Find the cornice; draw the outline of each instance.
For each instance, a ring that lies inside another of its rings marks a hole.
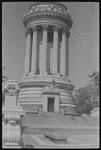
[[[71,27],[73,22],[71,18],[70,19],[69,15],[67,16],[63,14],[53,13],[35,13],[33,14],[34,13],[27,15],[29,16],[24,17],[23,22],[25,27],[26,27],[28,22],[33,19],[33,21],[36,17],[38,21],[38,16],[40,20],[40,16],[42,18],[46,17],[47,20],[47,17],[47,15],[49,19],[49,17],[53,17],[54,20],[54,16],[56,20],[57,19],[62,21],[68,25],[70,30]],[[52,19],[52,18],[51,18],[51,19]]]
[[[47,24],[49,26],[53,29],[52,26],[54,27],[55,26],[59,26],[60,28],[60,29],[65,27],[69,30],[68,26],[69,25],[64,22],[60,20],[55,20],[54,18],[50,19],[52,18],[43,18],[37,19],[37,18],[33,20],[28,22],[27,25],[26,29],[27,28],[34,28],[32,27],[36,25],[37,26],[42,26],[43,24]]]
[[[44,87],[48,85],[51,85],[51,82],[21,82],[23,83],[19,83],[19,87],[22,88],[35,87]],[[70,84],[58,83],[60,82],[57,83],[56,81],[56,87],[62,89],[64,89],[72,91],[74,90],[74,86]]]

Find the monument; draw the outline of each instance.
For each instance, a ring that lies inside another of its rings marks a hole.
[[[24,74],[22,78],[22,80],[19,84],[20,89],[21,89],[18,96],[18,104],[21,105],[26,112],[31,112],[36,110],[39,112],[54,112],[58,113],[63,111],[65,110],[67,114],[70,114],[75,112],[75,106],[73,103],[73,97],[72,93],[74,89],[74,87],[71,83],[71,81],[69,77],[69,43],[70,29],[72,26],[73,22],[69,14],[67,7],[59,3],[51,2],[37,2],[39,3],[35,3],[29,7],[29,9],[25,15],[23,21],[26,31],[25,36],[26,34],[26,46],[25,59]]]
[[[3,135],[2,140],[3,148],[22,148],[24,145],[22,139],[22,128],[21,117],[26,114],[25,113],[21,106],[17,106],[17,101],[18,95],[20,88],[18,86],[17,82],[12,80],[9,80],[8,83],[4,89],[5,93],[5,103],[2,110],[2,137]]]

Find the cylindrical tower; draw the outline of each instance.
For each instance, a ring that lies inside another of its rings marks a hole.
[[[18,103],[24,107],[22,108],[28,111],[40,110],[43,112],[58,112],[62,110],[62,109],[66,109],[68,113],[74,110],[75,106],[73,104],[73,100],[72,91],[74,90],[74,86],[72,85],[70,80],[69,77],[69,63],[68,59],[69,59],[68,53],[69,55],[68,42],[70,33],[69,30],[71,27],[73,22],[66,7],[63,5],[59,3],[47,2],[38,2],[40,3],[35,3],[29,7],[29,9],[25,16],[23,20],[24,25],[26,29],[26,48],[25,59],[24,74],[22,78],[22,82],[18,84],[20,88],[21,88],[18,99]],[[55,81],[55,87],[53,84],[52,86],[52,81]],[[48,86],[48,91],[47,89]]]

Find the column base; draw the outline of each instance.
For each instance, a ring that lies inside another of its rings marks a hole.
[[[47,75],[47,72],[45,71],[40,71],[40,75],[44,75],[43,76]]]
[[[66,74],[60,73],[60,77],[61,76],[65,78],[69,78],[68,77]]]
[[[20,148],[21,149],[22,148],[21,145],[20,145],[16,143],[6,143],[2,145],[2,148],[12,149],[13,148]]]
[[[64,74],[65,78],[69,78],[68,77],[67,73],[65,76]]]
[[[56,72],[53,72],[53,75],[56,76],[60,76],[60,73]]]
[[[29,75],[30,76],[32,77],[36,75],[34,74],[37,72],[30,72]]]
[[[23,75],[22,78],[25,78],[29,76],[29,73],[27,73]]]

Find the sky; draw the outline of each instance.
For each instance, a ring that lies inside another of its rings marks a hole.
[[[84,86],[89,83],[90,78],[86,76],[91,75],[94,70],[98,71],[99,69],[99,3],[97,2],[59,2],[67,7],[70,13],[70,15],[73,21],[73,25],[71,29],[70,28],[69,49],[69,75],[72,83],[75,87],[75,89],[77,89]],[[21,82],[23,74],[24,74],[24,63],[26,43],[25,30],[25,28],[23,24],[23,20],[25,12],[29,9],[30,5],[34,4],[34,2],[2,2],[2,66],[5,66],[5,70],[3,70],[2,74],[8,77],[9,80],[16,80],[18,83]],[[5,86],[6,82],[2,84]]]

